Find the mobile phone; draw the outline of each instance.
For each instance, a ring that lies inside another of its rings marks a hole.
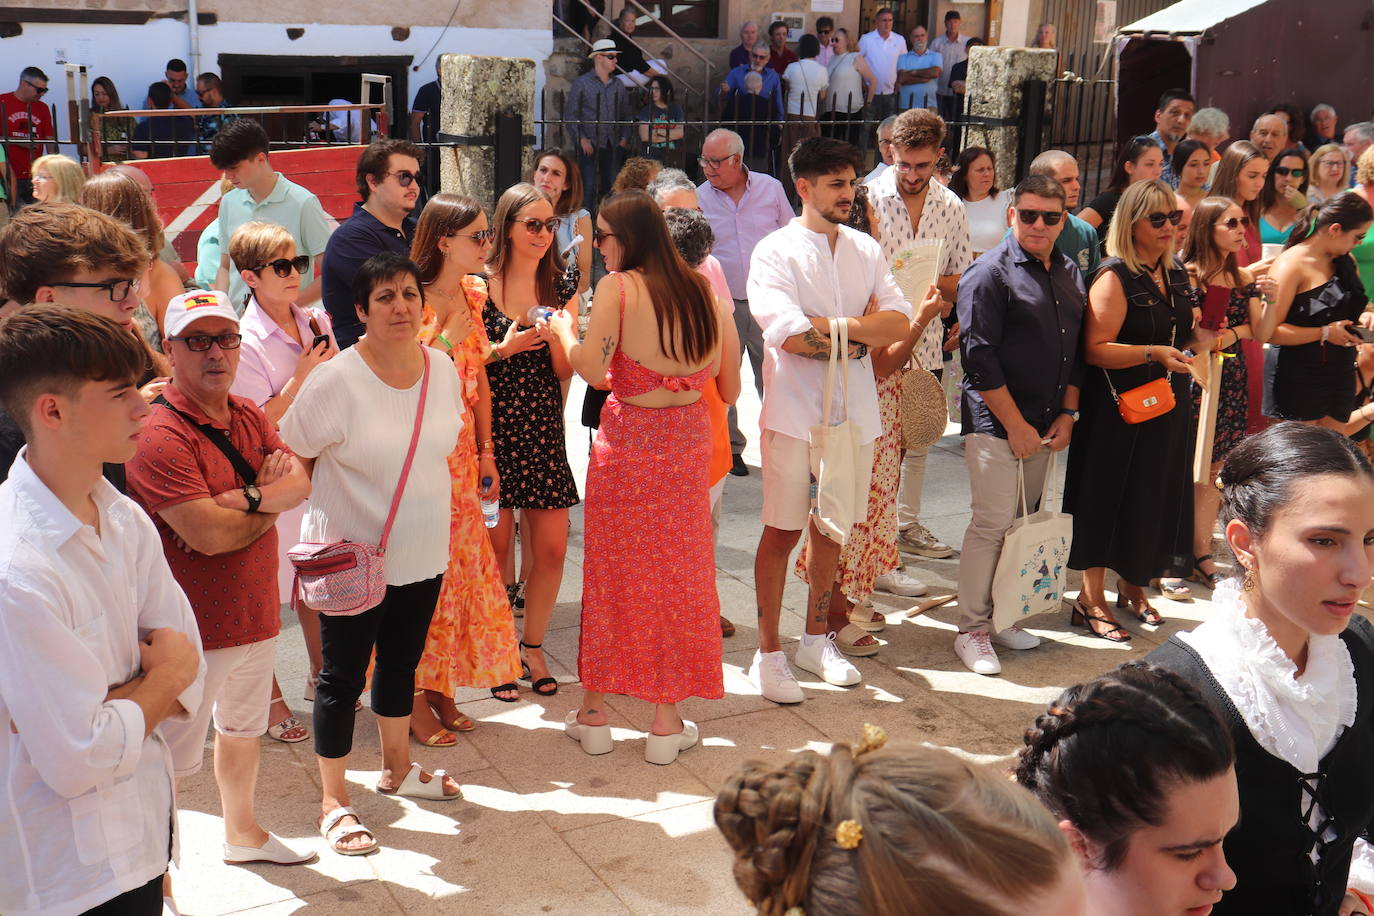
[[[329,340],[329,336],[326,334],[317,334],[314,338],[310,347],[312,351],[317,348],[322,344],[327,344]]]
[[[1374,329],[1367,328],[1359,325],[1351,325],[1346,328],[1348,333],[1366,343],[1374,343]]]

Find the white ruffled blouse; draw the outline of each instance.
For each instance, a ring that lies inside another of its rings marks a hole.
[[[1267,751],[1306,775],[1319,771],[1321,759],[1333,748],[1345,728],[1354,724],[1358,703],[1353,661],[1340,636],[1309,636],[1307,664],[1300,676],[1294,663],[1280,648],[1262,621],[1248,617],[1238,581],[1229,578],[1214,591],[1212,617],[1192,631],[1178,636],[1201,656],[1240,714],[1254,738]],[[1309,822],[1314,830],[1326,817],[1314,804]],[[1358,841],[1354,855],[1357,861],[1370,857],[1370,850]],[[1311,855],[1315,863],[1318,851],[1314,845]],[[1328,830],[1328,839],[1334,838],[1334,831]]]

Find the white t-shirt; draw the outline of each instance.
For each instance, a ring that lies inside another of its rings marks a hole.
[[[804,59],[793,62],[786,67],[783,78],[787,88],[786,97],[786,113],[791,115],[818,116],[818,92],[829,85],[828,71],[814,59]]]
[[[1010,204],[1011,194],[1010,190],[1003,190],[975,202],[963,201],[968,220],[970,240],[972,251],[979,254],[988,251],[1002,240],[1008,227],[1006,219],[1007,208]]]
[[[316,367],[305,380],[280,424],[281,437],[301,458],[315,458],[312,493],[300,534],[302,542],[327,543],[342,539],[377,545],[411,438],[421,385],[420,380],[408,389],[394,389],[375,375],[354,346]],[[424,348],[430,363],[430,379],[419,443],[393,526],[385,560],[387,585],[404,585],[441,575],[449,564],[450,482],[447,457],[455,449],[462,426],[461,384],[453,362],[435,349]]]
[[[894,310],[910,318],[911,312],[877,243],[868,235],[841,225],[833,254],[826,236],[809,230],[797,219],[763,238],[754,249],[747,288],[750,312],[761,329],[764,344],[762,428],[809,442],[811,427],[822,422],[824,392],[828,361],[806,358],[780,349],[787,338],[813,328],[810,317],[862,317],[871,295],[876,297],[878,310]],[[863,428],[863,442],[873,441],[882,431],[871,358],[848,359],[849,417]],[[832,422],[844,420],[841,381],[836,378]]]

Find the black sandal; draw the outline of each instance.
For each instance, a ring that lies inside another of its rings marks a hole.
[[[513,682],[509,682],[490,688],[492,698],[502,702],[509,703],[518,702],[519,685]],[[508,697],[499,695],[498,691],[511,691],[517,695]]]
[[[1148,598],[1143,593],[1138,597],[1128,597],[1124,591],[1119,591],[1116,603],[1117,608],[1128,608],[1135,617],[1143,623],[1153,626],[1163,625],[1164,619],[1148,602]]]
[[[1088,612],[1088,607],[1078,600],[1073,603],[1071,618],[1071,625],[1078,626],[1086,626],[1090,634],[1114,642],[1127,642],[1131,640],[1131,634],[1119,625],[1115,625],[1104,631],[1098,631],[1092,624],[1096,622],[1109,625],[1113,622]]]
[[[558,683],[554,677],[543,677],[532,681],[531,689],[541,696],[550,697],[558,693]],[[522,658],[523,679],[532,679],[532,672],[527,663]],[[528,649],[542,649],[542,644],[532,645],[520,641],[519,646]]]
[[[1214,561],[1213,555],[1205,554],[1194,558],[1193,570],[1188,579],[1205,585],[1213,590],[1225,580],[1226,576],[1219,572],[1208,573],[1202,569],[1200,564],[1205,561]]]

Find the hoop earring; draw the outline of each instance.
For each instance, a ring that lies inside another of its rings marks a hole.
[[[1243,590],[1247,592],[1253,591],[1256,586],[1256,577],[1253,569],[1247,568],[1243,578]]]

